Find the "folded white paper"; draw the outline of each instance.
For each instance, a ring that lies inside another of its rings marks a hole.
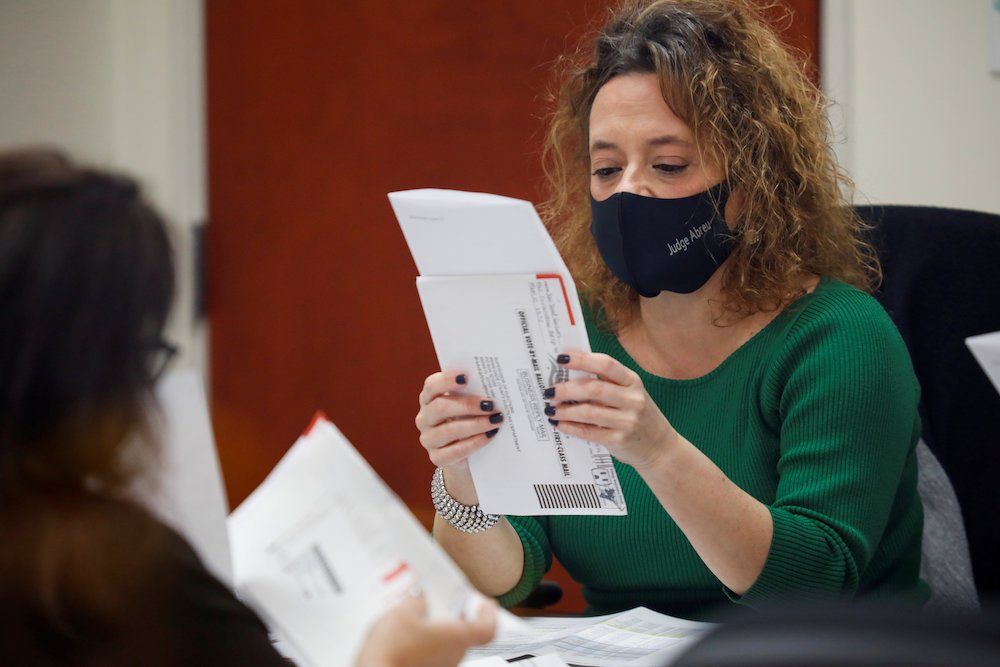
[[[418,189],[389,193],[388,196],[420,274],[427,276],[557,273],[568,277],[568,270],[530,202],[497,195],[438,189]]]
[[[229,517],[228,526],[236,588],[301,662],[316,667],[350,666],[372,624],[407,592],[417,586],[425,593],[431,618],[459,617],[471,612],[483,600],[462,573],[334,425],[320,416],[289,450],[265,480]],[[503,611],[501,623],[512,628],[520,624],[516,618]]]
[[[390,193],[389,199],[420,272],[417,286],[441,369],[467,373],[469,394],[490,396],[505,417],[494,440],[468,459],[480,504],[485,512],[518,515],[579,514],[623,515],[627,510],[612,460],[605,447],[560,433],[549,423],[542,393],[545,388],[573,376],[555,362],[559,353],[590,350],[575,283],[533,207],[528,202],[494,195],[443,190],[416,190]]]
[[[979,335],[965,339],[966,344],[996,389],[1000,393],[1000,331],[992,333]]]

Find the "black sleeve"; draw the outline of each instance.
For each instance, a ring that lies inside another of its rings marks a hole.
[[[75,494],[67,498],[41,498],[6,508],[0,504],[0,524],[5,528],[5,540],[0,541],[0,665],[36,665],[40,667],[194,667],[289,667],[289,663],[274,649],[263,621],[206,569],[188,541],[139,507],[89,494]]]
[[[169,536],[164,541],[164,576],[157,585],[163,600],[164,623],[177,650],[177,664],[194,665],[239,665],[243,667],[288,667],[290,663],[273,648],[266,626],[255,613],[235,597],[231,590],[207,570],[189,544],[179,535],[167,528]]]

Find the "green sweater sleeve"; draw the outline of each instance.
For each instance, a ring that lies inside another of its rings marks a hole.
[[[762,408],[780,430],[779,481],[775,499],[769,507],[775,528],[770,551],[759,578],[741,598],[727,591],[734,601],[753,606],[781,599],[822,600],[853,596],[862,585],[862,573],[877,571],[880,564],[871,562],[897,502],[902,475],[913,472],[913,446],[920,432],[916,412],[919,390],[904,343],[885,312],[866,294],[842,292],[826,300],[823,308],[805,308],[788,330],[786,341],[762,383]]]
[[[502,607],[508,608],[516,605],[522,601],[538,586],[543,576],[551,566],[552,554],[550,546],[543,524],[546,520],[545,517],[528,517],[508,516],[507,518],[515,529],[520,537],[524,553],[524,565],[521,578],[513,589],[497,598]]]

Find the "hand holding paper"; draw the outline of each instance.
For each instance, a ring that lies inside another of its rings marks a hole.
[[[567,269],[535,211],[528,202],[492,195],[441,190],[415,190],[388,195],[421,275],[416,282],[442,370],[467,374],[466,394],[493,400],[492,409],[504,416],[489,444],[472,454],[468,460],[481,508],[488,513],[530,515],[557,514],[626,514],[626,508],[611,457],[603,446],[560,433],[548,422],[543,390],[573,376],[557,363],[557,355],[568,350],[589,351],[589,343],[576,288]],[[487,416],[472,409],[456,418],[466,419]]]
[[[302,665],[351,666],[363,640],[379,618],[414,591],[422,591],[428,620],[411,610],[388,625],[420,626],[424,630],[433,631],[444,641],[447,625],[437,627],[436,622],[463,618],[483,600],[461,572],[332,423],[320,417],[290,449],[267,478],[230,516],[228,526],[233,556],[233,572],[238,590],[290,647]],[[501,624],[516,625],[517,619],[503,611]]]
[[[494,636],[497,619],[495,603],[484,600],[469,622],[458,619],[428,620],[426,602],[422,595],[407,597],[384,615],[372,628],[356,661],[361,666],[377,665],[381,667],[407,667],[436,664],[457,665],[463,657],[468,647],[486,643]]]

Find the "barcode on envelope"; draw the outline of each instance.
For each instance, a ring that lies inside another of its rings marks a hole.
[[[598,509],[602,507],[595,484],[535,484],[534,489],[541,509],[583,509],[587,508]]]

